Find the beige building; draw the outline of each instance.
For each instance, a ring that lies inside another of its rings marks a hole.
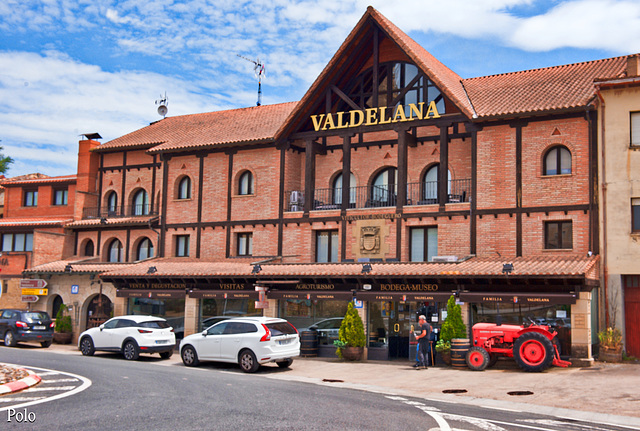
[[[599,103],[598,123],[599,139],[600,214],[601,274],[600,327],[613,326],[622,330],[627,355],[640,357],[640,150],[640,55],[636,54],[628,57],[626,74],[616,79],[598,80],[596,86]]]

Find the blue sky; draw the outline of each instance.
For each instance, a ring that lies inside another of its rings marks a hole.
[[[263,105],[300,100],[370,4],[463,78],[579,62],[640,52],[640,3],[636,0],[332,0],[314,1],[280,0],[2,0],[0,10],[0,144],[15,161],[6,176],[38,172],[53,176],[76,173],[78,135],[98,131],[105,142],[159,120],[154,102],[167,92],[170,116],[256,105],[257,85],[252,64],[236,55],[261,59],[266,65],[266,76],[263,80]]]

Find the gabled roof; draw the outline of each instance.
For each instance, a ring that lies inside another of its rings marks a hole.
[[[56,183],[71,183],[77,181],[77,176],[75,175],[58,176],[54,177],[40,176],[42,174],[36,174],[39,176],[36,178],[31,178],[15,177],[18,179],[10,178],[5,180],[1,183],[3,187],[7,187],[29,185],[51,184]]]
[[[276,134],[277,139],[282,137],[307,119],[314,104],[314,101],[319,99],[322,93],[331,83],[329,82],[332,75],[341,71],[340,65],[355,49],[356,42],[365,36],[370,29],[370,23],[374,23],[394,42],[402,49],[405,53],[463,113],[469,117],[473,116],[472,107],[467,98],[459,76],[439,61],[370,5],[367,10],[330,61],[305,94],[294,110]]]
[[[256,143],[273,141],[278,128],[296,105],[296,102],[268,105],[197,114],[169,117],[143,128],[105,143],[93,150],[100,152],[105,151],[138,148],[151,148],[151,153],[177,151],[189,149],[199,149],[239,143]]]
[[[595,94],[594,81],[598,78],[613,78],[622,76],[626,68],[627,56],[545,68],[468,79],[462,80],[479,118],[527,113],[546,112],[558,110],[568,110],[587,106],[592,100]]]

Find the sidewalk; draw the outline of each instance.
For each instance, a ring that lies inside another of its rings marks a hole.
[[[501,359],[495,367],[481,372],[447,367],[433,367],[417,370],[408,362],[389,362],[373,361],[350,363],[336,359],[318,358],[296,358],[290,370],[282,370],[270,364],[261,374],[268,378],[312,383],[414,397],[521,410],[544,414],[623,425],[640,429],[640,364],[618,364],[595,362],[591,368],[564,368],[552,367],[542,373],[529,373],[521,371],[511,359]],[[75,345],[54,345],[47,349],[32,349],[36,351],[48,351],[62,354],[81,355]],[[169,360],[152,363],[166,366],[182,366],[180,356],[176,353]],[[514,392],[527,395],[509,395]]]

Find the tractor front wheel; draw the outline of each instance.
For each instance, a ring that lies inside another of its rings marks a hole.
[[[490,355],[484,348],[475,346],[469,349],[466,355],[466,361],[467,365],[471,370],[476,371],[482,371],[487,368],[490,362]]]
[[[533,372],[540,372],[548,368],[552,363],[554,355],[552,342],[543,334],[536,332],[530,332],[524,334],[517,338],[514,344],[513,351],[514,357],[519,366],[526,371]]]

